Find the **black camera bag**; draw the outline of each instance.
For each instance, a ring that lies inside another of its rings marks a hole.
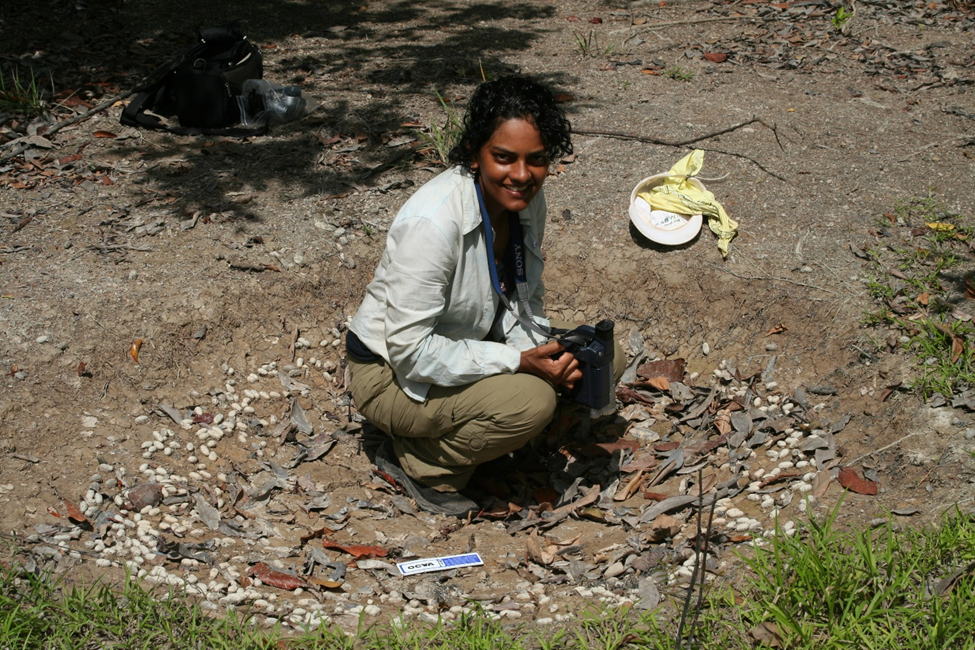
[[[149,81],[138,89],[136,96],[123,111],[120,120],[124,125],[166,130],[180,135],[222,135],[243,137],[267,133],[266,125],[254,128],[233,127],[241,121],[237,98],[246,79],[260,79],[263,75],[262,57],[256,45],[246,39],[238,26],[231,24],[203,30],[199,34],[199,42],[191,48],[154,72]],[[170,117],[177,116],[180,126],[166,126],[159,115]]]

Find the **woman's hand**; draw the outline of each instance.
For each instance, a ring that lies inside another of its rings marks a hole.
[[[521,361],[518,371],[535,375],[550,382],[556,386],[564,386],[570,389],[574,387],[575,382],[582,378],[582,373],[577,359],[570,353],[564,351],[564,346],[557,341],[551,341],[538,347],[521,352]],[[559,358],[552,358],[557,354]]]

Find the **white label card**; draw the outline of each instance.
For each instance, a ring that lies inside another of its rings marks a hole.
[[[403,576],[423,573],[484,565],[483,561],[477,552],[468,554],[456,555],[433,558],[418,559],[396,564]]]

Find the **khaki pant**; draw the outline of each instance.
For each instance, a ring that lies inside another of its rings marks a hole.
[[[541,378],[525,373],[491,376],[468,385],[452,387],[431,386],[426,402],[419,403],[408,397],[397,384],[393,370],[384,362],[360,363],[349,357],[350,389],[359,413],[392,438],[395,455],[408,475],[430,487],[442,491],[456,491],[465,487],[477,466],[522,447],[552,420],[557,404],[557,395],[553,386]],[[625,367],[625,355],[617,343],[615,350],[615,380],[619,380]],[[573,324],[553,321],[553,326],[571,329]]]

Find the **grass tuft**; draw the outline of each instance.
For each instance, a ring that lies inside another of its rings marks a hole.
[[[819,522],[812,521],[795,536],[777,535],[768,548],[755,548],[754,557],[746,562],[755,575],[746,619],[753,625],[772,621],[790,649],[879,648],[927,649],[942,648],[975,649],[975,545],[975,527],[971,517],[955,512],[945,517],[940,527],[899,532],[890,524],[875,530],[844,533],[835,526],[840,503]],[[935,585],[960,567],[970,567],[965,575],[949,591],[938,593]]]
[[[669,79],[679,81],[690,82],[695,78],[695,74],[693,70],[674,65],[664,71],[663,76]]]
[[[950,212],[931,195],[899,205],[881,219],[873,233],[877,238],[876,244],[865,251],[875,271],[867,284],[868,292],[879,307],[866,313],[863,320],[865,326],[887,328],[897,335],[888,344],[892,349],[903,348],[913,355],[917,372],[911,386],[926,399],[937,392],[947,397],[975,386],[975,328],[972,318],[975,313],[975,303],[970,302],[975,296],[975,229],[970,218]]]
[[[447,102],[438,90],[433,89],[446,117],[446,123],[439,127],[436,121],[432,121],[427,129],[423,130],[415,129],[414,132],[421,138],[426,141],[436,159],[436,163],[445,167],[449,166],[449,152],[459,141],[463,130],[461,115],[453,105]]]
[[[14,68],[8,75],[0,71],[0,107],[10,111],[32,115],[37,115],[44,111],[45,104],[42,91],[35,76],[33,69],[30,70],[29,79],[22,78],[18,69]]]

